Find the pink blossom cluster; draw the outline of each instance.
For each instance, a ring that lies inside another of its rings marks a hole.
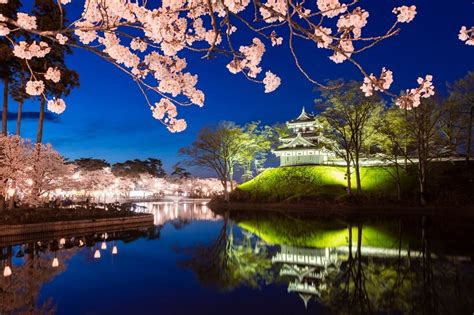
[[[236,58],[226,66],[231,73],[235,74],[241,71],[246,70],[248,71],[247,74],[249,77],[254,78],[261,72],[262,68],[259,66],[263,55],[265,51],[265,46],[259,38],[253,38],[253,44],[248,46],[240,46],[239,50],[243,57],[240,59]]]
[[[367,18],[369,17],[369,13],[359,7],[351,12],[344,15],[340,16],[337,23],[338,31],[344,33],[352,32],[354,40],[361,37],[361,32],[363,27],[367,26]]]
[[[92,51],[112,63],[132,77],[139,87],[153,111],[153,116],[163,123],[172,131],[179,131],[186,127],[185,121],[176,119],[168,109],[162,114],[163,108],[157,110],[148,94],[153,91],[163,100],[168,100],[173,106],[194,104],[203,107],[205,97],[203,92],[197,88],[198,76],[186,71],[187,61],[180,55],[183,50],[202,53],[206,59],[220,53],[229,58],[227,69],[234,74],[241,73],[250,80],[263,84],[266,93],[274,91],[281,83],[281,79],[271,71],[263,71],[261,64],[266,50],[263,40],[268,40],[272,46],[281,45],[284,38],[276,36],[276,27],[285,24],[289,27],[293,36],[313,41],[317,47],[330,50],[330,58],[334,63],[350,62],[366,73],[352,56],[397,33],[397,23],[410,23],[417,13],[415,5],[395,7],[392,12],[398,16],[386,34],[363,37],[363,30],[368,24],[369,12],[360,7],[356,7],[357,1],[343,3],[342,0],[315,0],[315,5],[291,0],[264,0],[254,2],[250,0],[165,0],[149,6],[147,1],[122,0],[118,1],[85,0],[81,16],[66,28],[44,32],[37,31],[36,17],[19,12],[15,22],[0,16],[0,36],[8,36],[16,30],[34,31],[35,36],[44,36],[62,45],[75,44]],[[44,57],[51,50],[45,42],[27,42],[21,39],[13,48],[14,55],[25,60]],[[392,72],[384,69],[379,79],[372,74],[365,78],[362,88],[368,96],[374,91],[387,91],[393,80]],[[237,26],[252,30],[259,37],[254,37],[250,45],[234,44],[234,35],[237,31]],[[298,62],[294,48],[289,44],[298,68],[311,82],[315,82]],[[50,70],[45,75],[45,79],[57,83],[61,74]],[[469,44],[472,31],[463,28],[459,38]],[[40,83],[30,83],[29,92],[40,93]],[[70,4],[72,0],[58,0],[58,6]],[[251,14],[240,14],[249,8],[255,11]],[[247,16],[253,16],[253,21],[247,20]]]
[[[388,90],[393,82],[393,75],[392,71],[388,70],[383,66],[382,71],[379,79],[372,74],[367,77],[365,77],[361,89],[367,97],[373,95],[373,91],[384,91]]]
[[[265,88],[265,93],[270,93],[274,91],[279,87],[281,83],[281,79],[270,71],[267,71],[263,80],[263,81]]]
[[[7,21],[7,18],[2,14],[0,14],[0,36],[5,36],[9,34],[10,32],[10,30],[5,22]]]
[[[461,41],[465,42],[466,45],[470,45],[470,46],[474,45],[474,27],[469,28],[469,30],[466,26],[462,26],[459,33],[458,37]]]
[[[52,112],[58,114],[60,114],[64,112],[66,108],[66,105],[63,99],[59,98],[53,98],[53,99],[48,101],[47,104],[47,109]]]
[[[332,35],[331,37],[332,30],[331,28],[319,27],[317,27],[314,33],[318,48],[327,48],[332,44],[333,40]]]
[[[24,29],[27,30],[34,30],[37,28],[36,17],[32,16],[27,15],[29,14],[21,13],[17,13],[17,23],[19,27]]]
[[[396,105],[403,109],[410,110],[419,106],[421,102],[421,98],[428,98],[435,94],[434,90],[434,86],[432,84],[432,76],[427,74],[425,78],[418,77],[417,81],[420,87],[407,90],[405,94],[399,97],[396,101]]]
[[[165,98],[162,98],[159,102],[154,105],[156,106],[152,108],[152,114],[154,118],[160,120],[164,119],[164,118],[166,114],[168,118],[175,118],[177,115],[177,110],[175,105],[169,100]]]
[[[63,35],[64,34],[58,33],[55,38],[56,38],[56,39],[61,45],[65,45],[68,40],[68,37]]]
[[[21,41],[13,47],[13,54],[17,57],[21,59],[30,60],[33,58],[43,58],[49,53],[51,49],[47,43],[42,41],[37,44],[35,40],[29,45],[26,41]]]
[[[398,7],[393,9],[393,14],[397,14],[397,18],[398,22],[403,23],[410,23],[414,19],[416,14],[417,14],[415,5],[410,5],[412,6],[404,6]]]
[[[26,83],[26,93],[32,96],[38,96],[43,94],[45,86],[43,81],[42,80],[38,80],[34,81],[31,80]]]
[[[51,145],[38,144],[34,145],[28,140],[15,136],[0,136],[0,148],[2,152],[0,156],[0,190],[3,196],[7,196],[31,205],[37,205],[41,202],[43,197],[60,188],[67,189],[72,173],[72,166],[66,163],[59,153],[53,149]]]
[[[55,83],[57,83],[59,82],[61,77],[61,73],[59,69],[57,68],[49,67],[44,75],[45,79],[49,80]]]
[[[262,16],[265,22],[270,23],[278,22],[282,22],[287,14],[287,5],[286,0],[267,0],[264,4],[264,6],[260,7],[260,13]]]
[[[335,17],[347,11],[347,6],[340,3],[339,0],[317,0],[317,6],[320,11],[321,11],[322,15],[331,18]]]

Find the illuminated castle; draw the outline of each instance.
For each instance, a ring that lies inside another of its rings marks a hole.
[[[280,166],[319,164],[324,164],[331,158],[335,157],[335,153],[327,149],[324,145],[327,144],[327,140],[322,134],[322,126],[314,115],[308,114],[303,107],[301,114],[296,119],[288,121],[286,124],[292,134],[289,136],[280,138],[281,145],[276,149],[272,151],[276,156],[280,158]]]

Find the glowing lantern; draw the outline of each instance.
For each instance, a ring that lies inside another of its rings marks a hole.
[[[58,258],[55,257],[52,262],[52,267],[56,268],[57,266],[58,268],[59,264]]]
[[[99,259],[101,256],[100,251],[97,249],[94,254],[94,258]]]
[[[85,243],[81,240],[79,240],[79,246],[83,246],[84,244]]]
[[[106,250],[107,249],[107,245],[105,241],[103,242],[102,243],[101,248],[102,250]]]
[[[6,265],[3,272],[3,276],[6,277],[11,276],[12,272],[11,268],[9,268],[11,267],[7,265],[7,267]]]
[[[112,254],[115,255],[118,253],[118,249],[117,246],[113,246],[112,250]]]
[[[65,238],[61,238],[59,243],[61,244],[59,245],[65,245],[66,241]]]

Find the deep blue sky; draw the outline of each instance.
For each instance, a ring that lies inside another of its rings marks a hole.
[[[241,124],[258,119],[267,124],[286,121],[296,116],[303,106],[311,109],[316,94],[311,86],[296,69],[290,56],[287,46],[273,47],[266,43],[267,49],[263,62],[264,70],[270,69],[282,77],[282,84],[276,92],[269,94],[263,93],[263,86],[247,81],[243,76],[230,74],[224,66],[229,61],[221,56],[217,60],[203,61],[197,55],[187,56],[190,71],[199,75],[198,87],[206,93],[205,107],[181,108],[180,115],[188,120],[188,130],[178,134],[171,134],[158,122],[152,118],[150,111],[140,93],[130,78],[111,65],[84,51],[77,51],[68,60],[68,65],[80,73],[81,86],[66,99],[68,108],[55,122],[47,121],[45,127],[45,141],[52,143],[62,154],[69,158],[90,157],[103,158],[113,162],[136,158],[157,157],[163,159],[167,169],[180,158],[177,154],[178,149],[191,143],[200,128],[208,124],[214,124],[221,120],[231,120]],[[465,45],[456,38],[461,25],[473,25],[474,5],[471,0],[456,0],[453,6],[442,0],[401,1],[385,0],[363,0],[360,5],[370,11],[369,24],[365,31],[369,35],[374,28],[385,29],[394,19],[391,8],[403,4],[416,4],[419,12],[412,23],[403,25],[401,34],[356,57],[371,72],[379,74],[381,67],[385,66],[394,72],[394,91],[416,86],[416,78],[429,73],[434,76],[435,85],[445,90],[445,83],[461,77],[474,68],[474,48]],[[297,49],[306,68],[317,78],[322,81],[341,77],[347,79],[361,79],[360,75],[351,64],[336,65],[327,58],[328,53],[318,49],[307,43],[298,43]],[[23,125],[24,136],[35,138],[36,120],[26,120]],[[30,102],[25,105],[25,111],[37,111],[38,103]],[[12,120],[8,130],[13,133],[15,126]],[[13,103],[10,111],[17,111]],[[240,26],[240,32],[247,30]]]

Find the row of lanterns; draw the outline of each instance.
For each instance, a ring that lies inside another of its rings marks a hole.
[[[8,277],[12,275],[12,271],[11,267],[7,264],[6,264],[3,271],[3,275],[4,277]],[[101,250],[106,250],[107,248],[107,244],[105,240],[108,236],[106,232],[103,236],[104,240],[101,245]],[[56,257],[54,257],[51,266],[56,269],[59,265],[59,259]],[[112,255],[117,255],[118,253],[118,248],[115,244],[115,240],[114,242],[113,240]],[[96,260],[97,259],[101,258],[101,254],[99,249],[96,249],[93,256]],[[66,241],[64,237],[59,240],[59,245],[65,245]],[[81,248],[84,244],[85,243],[81,240],[79,240],[79,245]]]

